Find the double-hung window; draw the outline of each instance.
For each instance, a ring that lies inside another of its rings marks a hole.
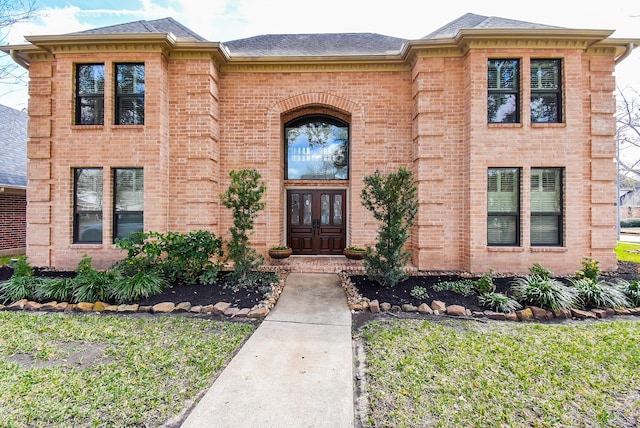
[[[145,102],[145,69],[144,64],[130,63],[125,64],[116,64],[115,68],[116,80],[115,103],[115,125],[143,125],[145,112],[144,106]]]
[[[103,170],[100,168],[75,168],[74,173],[74,243],[102,243],[103,227]]]
[[[104,125],[104,85],[105,81],[104,64],[76,64],[76,125]]]
[[[114,220],[113,235],[114,239],[127,237],[133,233],[143,231],[144,203],[144,173],[142,168],[115,168],[114,173],[114,207],[113,222]]]
[[[562,245],[562,226],[563,222],[562,195],[562,168],[532,168],[531,173],[531,244],[536,246],[545,245],[555,246]]]
[[[558,123],[562,122],[562,113],[561,60],[557,59],[531,59],[531,123]]]
[[[489,168],[487,179],[487,211],[488,215],[487,224],[487,243],[491,246],[515,246],[519,245],[520,239],[520,169],[516,168]]]
[[[518,59],[488,59],[488,85],[487,110],[489,123],[520,123],[520,63]]]

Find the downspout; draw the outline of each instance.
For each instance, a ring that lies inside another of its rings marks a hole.
[[[29,66],[30,64],[26,61],[18,56],[18,55],[14,49],[10,49],[10,55],[13,60],[18,64],[27,70],[29,70]]]
[[[630,55],[635,47],[636,47],[633,42],[629,42],[631,43],[628,43],[625,49],[625,52],[617,58],[615,60],[615,65],[617,65],[620,63]]]

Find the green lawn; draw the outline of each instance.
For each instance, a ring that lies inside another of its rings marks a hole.
[[[618,260],[623,261],[628,261],[638,263],[640,263],[640,244],[625,242],[618,242],[615,250]]]
[[[390,320],[372,322],[362,329],[366,359],[366,390],[369,400],[365,427],[488,427],[492,426],[569,427],[618,427],[637,426],[640,411],[640,322],[608,322],[568,324],[555,324],[461,321]]]
[[[236,350],[255,329],[254,324],[170,316],[131,316],[38,314],[23,312],[0,312],[0,426],[15,427],[38,426],[158,426],[181,411],[185,403],[210,385],[214,377],[232,357]]]

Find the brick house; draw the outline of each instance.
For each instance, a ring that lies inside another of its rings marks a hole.
[[[0,104],[0,257],[24,254],[26,246],[26,199],[27,177],[27,127],[28,117],[26,112],[14,109]]]
[[[207,229],[226,238],[233,219],[218,197],[228,186],[230,169],[255,168],[266,182],[266,208],[259,217],[252,242],[262,254],[273,245],[289,244],[297,255],[340,255],[344,246],[373,244],[378,226],[359,200],[364,175],[393,172],[403,165],[413,172],[419,191],[419,213],[409,241],[414,263],[420,270],[444,270],[525,272],[536,262],[559,274],[578,270],[583,255],[597,258],[604,270],[616,270],[616,198],[614,69],[639,40],[610,39],[612,31],[567,29],[499,18],[467,14],[421,39],[407,40],[375,34],[311,34],[267,35],[221,43],[207,41],[170,18],[135,22],[65,35],[27,36],[27,44],[0,47],[30,71],[28,255],[33,264],[72,269],[85,253],[99,266],[107,266],[123,256],[113,245],[114,238],[140,229],[157,231]]]

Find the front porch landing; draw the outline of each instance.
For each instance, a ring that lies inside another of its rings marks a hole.
[[[290,272],[311,273],[338,273],[343,271],[354,272],[364,272],[364,260],[355,260],[349,259],[344,256],[291,256],[285,259],[276,260],[267,258],[266,266],[271,267],[277,267]],[[409,272],[415,272],[418,270],[413,266],[409,266],[405,269]]]

